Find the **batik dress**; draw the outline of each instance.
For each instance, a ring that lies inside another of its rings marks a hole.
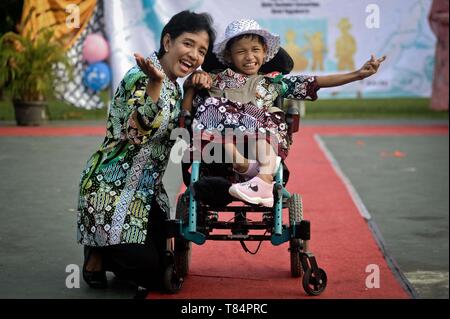
[[[159,205],[162,211],[169,215],[169,200],[162,183],[163,174],[168,163],[170,151],[174,143],[170,138],[171,131],[177,126],[181,103],[181,91],[179,85],[165,77],[163,83],[159,100],[155,102],[146,93],[147,76],[139,68],[135,67],[128,71],[117,89],[111,104],[107,124],[107,134],[99,150],[92,155],[81,175],[78,210],[77,237],[80,244],[91,246],[105,246],[126,243],[144,243],[147,235],[147,225],[153,205]],[[158,59],[154,53],[150,58],[156,67],[162,70]]]
[[[287,136],[287,125],[284,119],[284,114],[281,109],[275,107],[275,100],[280,96],[287,99],[304,100],[317,100],[318,85],[315,76],[285,76],[276,72],[270,74],[249,76],[238,73],[229,68],[217,74],[211,74],[213,81],[207,96],[198,95],[194,98],[193,105],[195,112],[193,128],[196,132],[202,132],[202,137],[209,138],[218,132],[224,134],[229,129],[251,135],[254,134],[259,136],[263,134],[270,137],[266,140],[277,145],[275,149],[282,158],[286,157],[289,147],[289,142]]]

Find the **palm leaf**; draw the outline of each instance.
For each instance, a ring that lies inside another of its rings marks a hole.
[[[63,45],[53,39],[53,32],[49,29],[41,29],[32,40],[30,31],[25,36],[12,32],[5,33],[0,39],[0,86],[3,86],[10,91],[12,98],[27,101],[44,100],[52,95],[53,85],[56,80],[54,69],[56,64],[62,63],[71,76],[73,69],[65,53]]]

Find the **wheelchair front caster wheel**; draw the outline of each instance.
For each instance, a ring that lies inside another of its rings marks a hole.
[[[302,284],[304,289],[307,294],[313,296],[317,296],[321,294],[325,289],[327,284],[327,277],[325,272],[323,269],[319,268],[317,278],[316,276],[313,272],[311,268],[308,268],[304,273],[302,281]]]
[[[176,272],[174,264],[170,264],[165,270],[163,279],[164,283],[164,290],[168,293],[173,294],[177,292],[181,289],[183,282],[183,278],[179,277]]]

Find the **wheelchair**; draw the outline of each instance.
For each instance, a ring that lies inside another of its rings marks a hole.
[[[302,200],[300,194],[287,192],[286,186],[289,179],[289,171],[283,160],[279,166],[274,176],[274,207],[264,207],[242,202],[237,199],[233,199],[238,205],[228,205],[231,199],[215,202],[208,201],[201,193],[196,183],[203,181],[210,177],[217,177],[230,180],[233,173],[231,163],[204,163],[199,160],[194,160],[182,163],[182,171],[183,181],[186,187],[186,191],[178,196],[175,219],[166,219],[166,231],[170,244],[167,249],[163,282],[164,288],[167,293],[176,293],[181,289],[184,279],[189,273],[192,243],[202,245],[207,240],[230,241],[239,241],[246,252],[253,254],[257,252],[260,246],[252,253],[244,243],[250,241],[269,241],[276,246],[289,242],[290,267],[291,277],[300,278],[304,291],[309,295],[316,296],[321,294],[327,286],[327,276],[325,271],[319,267],[314,254],[309,250],[310,230],[310,222],[304,219]],[[293,64],[292,60],[285,50],[281,48],[277,55],[271,61],[264,65],[264,72],[278,71],[286,74],[292,70]],[[300,117],[298,108],[290,106],[285,115],[285,119],[288,126],[288,137],[292,144],[292,134],[299,130]],[[202,68],[207,71],[224,69],[213,55],[208,55]],[[247,213],[261,213],[262,218],[254,221],[247,218]],[[190,125],[192,120],[188,114],[183,118],[185,127]],[[286,212],[290,218],[288,224],[283,224],[283,216]],[[227,214],[233,216],[224,221],[217,217]],[[282,108],[283,101],[279,98],[275,105]],[[226,187],[223,187],[224,197],[228,196]],[[228,232],[219,234],[213,230],[220,230]]]

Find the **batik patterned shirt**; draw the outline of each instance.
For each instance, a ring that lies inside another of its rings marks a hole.
[[[179,85],[165,77],[158,101],[154,101],[146,94],[146,86],[149,79],[139,68],[135,67],[127,72],[116,91],[110,106],[106,136],[99,150],[92,155],[81,175],[78,209],[77,228],[77,239],[80,244],[92,246],[105,246],[124,243],[144,243],[147,235],[147,226],[152,207],[159,205],[162,211],[169,215],[169,200],[162,184],[163,175],[168,163],[170,151],[174,143],[170,138],[171,131],[177,126],[181,103],[181,91]],[[149,56],[156,68],[163,70],[155,53]]]
[[[306,100],[316,100],[319,87],[315,77],[302,75],[294,76],[284,76],[280,73],[276,72],[270,74],[250,76],[238,73],[229,68],[217,74],[210,74],[212,78],[212,85],[208,96],[197,95],[192,103],[196,111],[194,121],[194,130],[200,130],[206,132],[219,130],[223,132],[228,128],[232,128],[238,131],[252,134],[256,132],[265,134],[270,133],[271,137],[267,138],[269,143],[278,145],[278,153],[282,158],[286,157],[289,147],[289,142],[287,136],[287,126],[284,120],[284,113],[273,111],[276,99],[280,96],[287,99]]]

